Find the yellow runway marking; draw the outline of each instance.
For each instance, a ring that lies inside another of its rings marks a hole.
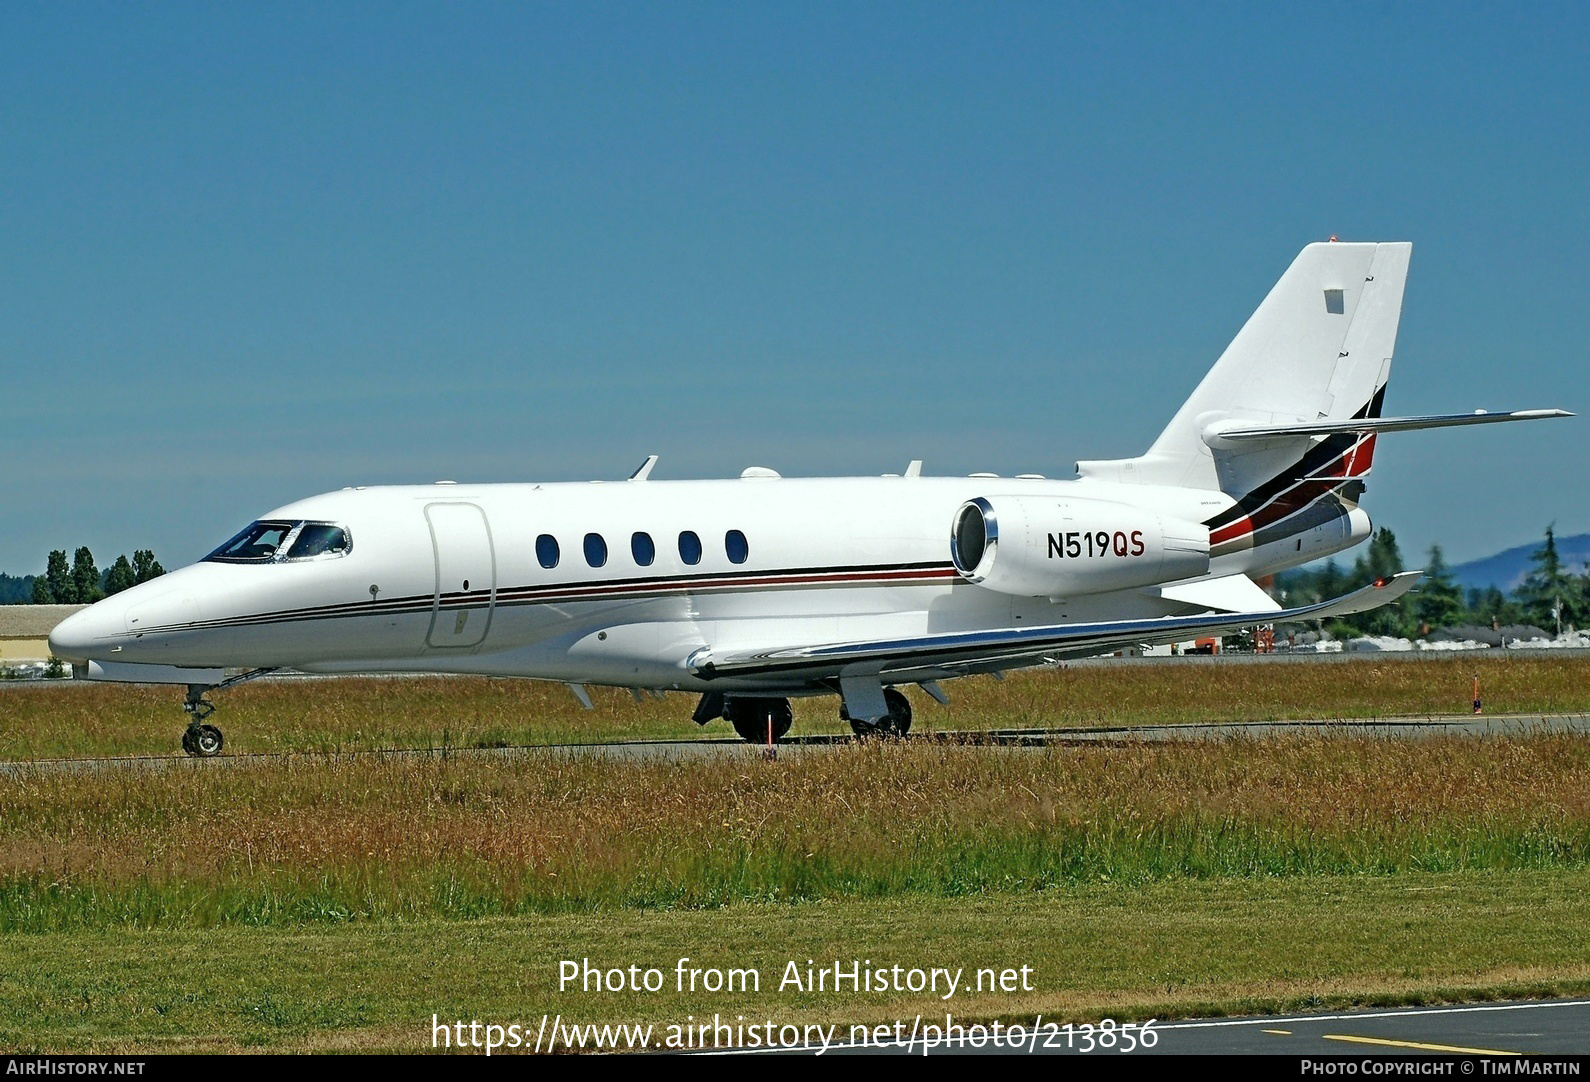
[[[1277,1035],[1291,1035],[1291,1031],[1279,1029],[1265,1029],[1261,1032]]]
[[[1449,1053],[1485,1055],[1521,1055],[1518,1052],[1473,1048],[1350,1035],[1333,1035],[1325,1034],[1322,1039],[1407,1048]]]

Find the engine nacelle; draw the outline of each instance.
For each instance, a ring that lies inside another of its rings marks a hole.
[[[970,500],[959,509],[952,522],[951,551],[955,567],[971,582],[1008,595],[1063,598],[1122,590],[1203,575],[1210,569],[1208,528],[1126,504],[1074,497],[996,496]]]

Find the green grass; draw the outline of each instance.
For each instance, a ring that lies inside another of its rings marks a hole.
[[[536,1025],[543,1011],[577,1022],[680,1022],[717,1013],[786,1022],[873,1023],[953,1012],[958,1019],[1122,1019],[1582,993],[1590,990],[1590,890],[1584,870],[1209,881],[1179,879],[1144,885],[1090,884],[1047,891],[955,899],[889,898],[858,905],[838,901],[730,907],[686,914],[625,910],[602,914],[256,928],[116,929],[0,938],[0,1043],[13,1053],[298,1050],[414,1051],[429,1048],[431,1017]],[[959,996],[948,1004],[925,995],[807,994],[775,987],[784,962],[859,958],[906,966],[1033,967],[1035,992]],[[604,964],[654,966],[670,973],[681,956],[703,966],[754,967],[764,975],[761,993],[585,993],[557,990],[557,961],[585,957]]]
[[[429,1043],[429,1016],[527,1023],[550,1011],[580,1022],[676,1021],[717,1011],[794,1022],[882,1022],[946,1009],[920,997],[761,993],[731,997],[558,992],[557,960],[590,957],[608,964],[757,966],[769,978],[787,959],[862,958],[913,965],[1034,966],[1036,992],[961,998],[956,1017],[1122,1018],[1590,992],[1590,739],[1564,734],[1389,741],[1325,735],[1160,745],[998,751],[914,742],[787,750],[775,763],[742,754],[696,762],[614,762],[538,748],[491,755],[346,755],[378,746],[452,747],[693,733],[683,698],[641,705],[608,693],[586,714],[559,688],[513,681],[400,679],[250,685],[223,697],[230,746],[288,754],[238,761],[11,771],[0,784],[0,1044],[18,1051],[415,1050]],[[1590,667],[1576,659],[1399,662],[1091,667],[956,684],[949,711],[919,703],[919,725],[957,728],[1443,713],[1461,709],[1478,666],[1493,710],[1583,711]],[[6,756],[164,750],[176,713],[171,691],[108,686],[0,691]]]
[[[1568,734],[1483,739],[1445,738],[1413,742],[1311,737],[1105,748],[990,751],[932,744],[845,746],[787,754],[773,763],[743,756],[693,763],[611,761],[536,750],[485,757],[310,757],[77,772],[26,771],[0,793],[0,931],[45,931],[125,925],[179,927],[496,916],[638,908],[699,909],[746,903],[1040,891],[1084,883],[1527,869],[1578,869],[1590,865],[1590,741]]]
[[[1473,675],[1480,674],[1487,710],[1494,713],[1590,712],[1590,658],[1478,656],[1410,661],[1300,662],[1250,665],[1220,663],[1095,665],[1014,674],[1002,683],[983,676],[945,684],[953,702],[945,709],[912,688],[918,731],[1322,718],[1365,718],[1462,713],[1468,711]],[[688,720],[695,700],[681,693],[637,704],[625,691],[592,688],[596,709],[586,712],[562,685],[517,680],[417,677],[264,682],[245,685],[215,695],[229,751],[237,752],[336,752],[388,748],[480,747],[733,735],[723,721],[701,729]],[[183,723],[180,688],[117,685],[69,686],[33,684],[0,692],[0,760],[103,755],[174,754]],[[836,697],[796,700],[796,734],[849,732],[838,719]]]

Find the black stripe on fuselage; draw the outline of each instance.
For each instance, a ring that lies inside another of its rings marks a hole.
[[[497,589],[428,594],[275,611],[142,629],[141,634],[248,626],[377,615],[407,615],[442,610],[472,609],[494,603],[498,607],[601,601],[636,600],[704,592],[745,592],[754,590],[832,588],[960,580],[951,563],[859,565],[628,578],[605,580],[570,581],[542,586],[520,586]]]
[[[1234,506],[1203,522],[1212,532],[1243,518],[1250,517],[1289,488],[1311,478],[1313,474],[1348,454],[1362,438],[1362,433],[1341,433],[1331,435],[1307,451],[1294,463],[1277,474],[1268,481],[1239,498]],[[1351,419],[1367,419],[1381,416],[1386,385],[1382,384],[1368,403],[1353,414]]]

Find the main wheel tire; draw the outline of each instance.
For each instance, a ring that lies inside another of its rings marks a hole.
[[[224,745],[224,739],[220,729],[214,725],[205,724],[190,729],[184,737],[184,750],[197,757],[212,757],[220,754]]]
[[[739,698],[730,700],[726,705],[726,717],[741,738],[752,744],[768,744],[770,723],[773,742],[778,742],[789,732],[793,721],[792,709],[788,700],[781,698]]]
[[[889,713],[875,721],[861,721],[850,719],[853,732],[859,737],[864,738],[876,736],[903,737],[908,734],[912,723],[912,709],[908,697],[896,688],[891,687],[884,690],[884,697]]]

